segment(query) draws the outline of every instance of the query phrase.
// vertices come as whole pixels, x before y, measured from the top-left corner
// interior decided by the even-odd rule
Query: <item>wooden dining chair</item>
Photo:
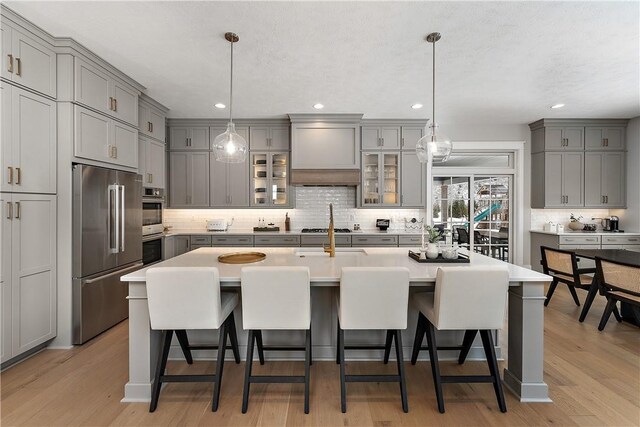
[[[605,296],[607,299],[607,303],[598,327],[601,332],[604,329],[612,313],[617,313],[616,305],[618,301],[630,304],[636,307],[640,307],[640,267],[620,262],[615,262],[596,257],[596,274],[600,283]],[[622,320],[617,315],[618,321]]]
[[[587,275],[585,273],[592,273],[594,269],[578,269],[578,263],[576,255],[574,252],[542,246],[541,249],[543,272],[553,278],[545,299],[544,306],[548,305],[558,284],[563,283],[567,285],[576,305],[581,306],[575,288],[589,291],[593,278]]]

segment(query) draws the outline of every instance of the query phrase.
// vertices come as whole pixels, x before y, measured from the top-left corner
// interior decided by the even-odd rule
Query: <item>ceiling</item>
[[[229,111],[213,108],[215,102],[229,103],[229,44],[222,36],[227,31],[237,32],[241,40],[234,48],[234,117],[261,118],[285,117],[286,113],[313,112],[313,103],[325,104],[324,112],[364,113],[366,118],[425,118],[431,116],[431,45],[424,40],[428,33],[439,30],[443,37],[437,44],[437,121],[442,123],[525,124],[543,117],[628,118],[640,115],[640,2],[229,2],[56,2],[24,2],[4,1],[6,5],[55,36],[70,36],[148,88],[147,93],[171,109],[170,117],[225,118]],[[549,106],[563,102],[567,107],[552,111]],[[410,109],[415,102],[426,105],[420,110]]]

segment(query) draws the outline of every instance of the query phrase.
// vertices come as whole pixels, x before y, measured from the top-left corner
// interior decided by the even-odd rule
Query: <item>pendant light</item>
[[[212,144],[212,149],[217,161],[228,163],[241,163],[246,160],[247,150],[247,143],[245,139],[235,131],[235,125],[232,120],[233,83],[233,45],[240,40],[236,33],[226,32],[225,39],[231,43],[230,53],[231,63],[230,82],[229,120],[226,131],[215,138]]]
[[[433,73],[432,87],[433,91],[432,112],[432,120],[428,125],[426,135],[419,140],[416,145],[416,153],[420,162],[425,163],[429,161],[429,157],[431,154],[433,163],[443,163],[447,161],[452,151],[452,144],[450,139],[441,132],[438,125],[435,121],[435,81],[436,73],[435,50],[435,44],[441,37],[440,33],[435,32],[428,35],[426,39],[433,47]]]

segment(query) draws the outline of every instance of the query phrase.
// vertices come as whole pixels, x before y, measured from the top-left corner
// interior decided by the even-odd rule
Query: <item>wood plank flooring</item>
[[[128,373],[127,360],[128,342],[126,321],[86,345],[70,350],[47,350],[2,373],[0,406],[2,426],[114,425],[118,426],[201,425],[232,426],[384,426],[489,425],[522,426],[531,425],[640,426],[640,329],[611,319],[602,334],[596,330],[604,305],[599,297],[584,324],[578,324],[579,308],[574,305],[566,289],[559,288],[545,313],[545,376],[554,404],[521,404],[507,391],[508,414],[499,413],[491,384],[448,384],[444,386],[446,414],[438,414],[429,364],[424,362],[406,368],[410,413],[402,413],[398,384],[348,384],[347,389],[347,414],[340,413],[339,368],[334,362],[316,362],[312,367],[310,415],[303,414],[303,385],[252,384],[248,414],[241,414],[243,365],[226,362],[220,407],[216,414],[210,410],[212,386],[204,384],[170,384],[163,390],[157,411],[148,414],[148,404],[120,404]],[[303,371],[303,363],[269,362],[264,366],[255,365],[254,374],[300,375]],[[454,362],[443,362],[440,367],[444,374],[475,373],[486,372],[486,364],[468,361],[462,368]],[[347,372],[354,373],[393,371],[395,364],[367,363],[347,363]],[[213,371],[214,362],[196,362],[192,367],[178,361],[168,364],[171,373]],[[587,293],[580,294],[582,301]]]

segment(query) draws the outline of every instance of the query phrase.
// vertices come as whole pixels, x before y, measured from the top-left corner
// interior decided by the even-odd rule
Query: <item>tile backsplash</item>
[[[404,218],[421,218],[424,214],[424,209],[356,209],[356,187],[294,187],[296,208],[282,209],[168,209],[164,211],[164,226],[171,226],[175,229],[200,230],[205,228],[207,219],[222,218],[233,222],[231,230],[248,230],[258,225],[258,218],[264,218],[266,223],[273,223],[284,230],[285,213],[289,213],[292,230],[315,227],[327,227],[329,220],[329,203],[333,203],[334,209],[334,220],[336,228],[353,228],[354,223],[359,223],[362,229],[374,229],[376,218],[391,218],[391,229],[404,230]]]
[[[596,224],[599,231],[602,228],[600,220],[593,220],[590,218],[598,217],[598,218],[610,216],[610,211],[607,209],[594,209],[576,208],[574,209],[531,209],[531,230],[542,230],[544,224],[552,221],[557,224],[563,224],[566,228],[570,220],[570,216],[572,212],[576,217],[582,216],[584,218],[580,221],[585,224]],[[622,223],[622,228],[624,228]]]

